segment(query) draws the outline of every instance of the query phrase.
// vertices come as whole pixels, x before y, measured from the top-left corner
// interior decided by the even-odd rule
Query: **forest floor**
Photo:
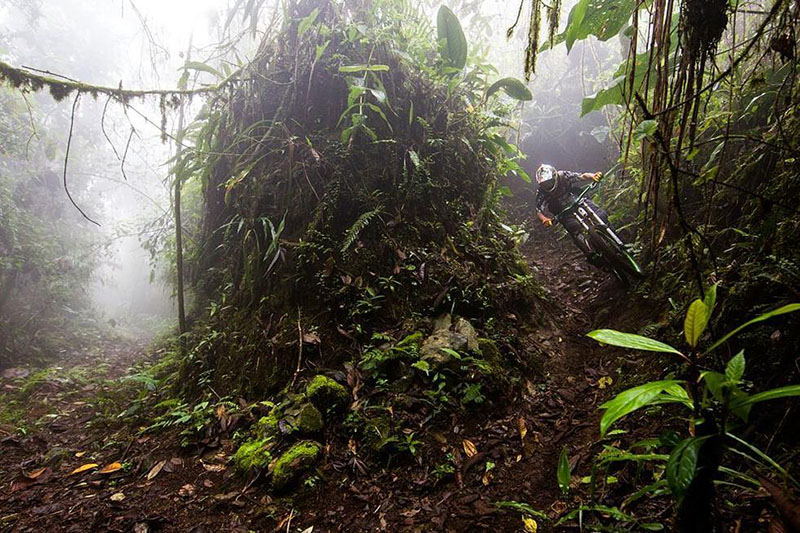
[[[125,379],[137,362],[159,356],[136,342],[111,342],[64,357],[55,367],[34,371],[15,367],[0,374],[0,531],[288,531],[391,531],[525,531],[519,513],[497,502],[521,502],[554,518],[580,503],[579,496],[564,497],[557,484],[556,467],[562,448],[567,445],[575,482],[588,473],[599,435],[599,405],[621,386],[629,385],[647,370],[643,360],[630,358],[624,351],[601,347],[584,334],[597,327],[635,330],[642,326],[641,318],[654,316],[648,303],[584,262],[580,253],[558,232],[537,228],[523,251],[548,294],[547,325],[528,334],[522,344],[545,357],[541,371],[529,376],[514,400],[457,415],[446,425],[419,429],[440,452],[474,446],[453,476],[442,480],[433,478],[424,448],[416,458],[389,468],[375,468],[359,474],[340,467],[345,462],[341,435],[329,435],[321,472],[324,481],[302,489],[292,498],[272,498],[259,483],[241,479],[227,463],[234,447],[229,440],[217,440],[200,449],[182,449],[177,432],[145,433],[121,421],[118,416],[142,391]],[[539,519],[539,532],[552,530],[552,522]]]

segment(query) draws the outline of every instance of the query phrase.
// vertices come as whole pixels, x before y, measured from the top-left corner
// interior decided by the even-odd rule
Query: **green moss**
[[[311,469],[318,460],[321,453],[321,445],[313,441],[301,441],[293,446],[287,451],[279,457],[275,464],[272,481],[273,486],[277,491],[285,488],[292,482]]]
[[[365,420],[364,427],[363,443],[373,452],[378,453],[388,444],[395,441],[393,437],[392,422],[388,416],[382,415]]]
[[[479,350],[484,359],[493,367],[502,368],[504,363],[502,355],[497,345],[493,340],[486,338],[480,338],[478,341]]]
[[[237,469],[244,471],[248,471],[254,469],[263,469],[267,467],[272,457],[269,451],[272,445],[272,438],[258,438],[248,440],[238,448],[233,457],[233,461]]]
[[[296,419],[296,426],[299,431],[306,434],[316,433],[322,430],[324,426],[324,423],[322,415],[318,409],[311,403],[304,403],[301,407]]]
[[[276,435],[279,433],[279,421],[280,419],[274,408],[269,415],[260,418],[257,422],[255,428],[255,433],[259,438],[264,438]]]
[[[311,403],[305,402],[298,404],[291,403],[287,405],[282,404],[273,408],[267,416],[262,417],[257,421],[254,431],[259,438],[273,437],[283,434],[291,434],[297,432],[304,434],[313,434],[322,430],[324,426],[323,414]]]
[[[316,407],[322,410],[338,410],[348,405],[350,400],[350,395],[347,389],[337,382],[323,375],[316,375],[308,385],[306,389],[306,395]]]

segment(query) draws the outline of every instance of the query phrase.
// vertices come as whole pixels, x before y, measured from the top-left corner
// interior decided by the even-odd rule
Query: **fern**
[[[359,216],[349,229],[345,232],[345,236],[342,247],[341,252],[345,253],[355,241],[361,232],[371,221],[375,217],[381,212],[383,206],[379,206],[371,211],[368,211]]]

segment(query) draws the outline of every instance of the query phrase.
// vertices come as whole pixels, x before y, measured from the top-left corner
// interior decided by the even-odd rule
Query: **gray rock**
[[[437,318],[434,322],[434,332],[425,339],[420,349],[421,358],[426,361],[434,367],[444,366],[455,363],[456,359],[444,350],[452,350],[459,352],[471,351],[480,353],[478,338],[474,328],[468,321],[459,317],[453,325],[449,313]]]
[[[454,328],[457,333],[463,336],[467,339],[467,349],[470,351],[479,353],[480,349],[479,348],[478,336],[474,328],[466,319],[459,317],[456,322]]]

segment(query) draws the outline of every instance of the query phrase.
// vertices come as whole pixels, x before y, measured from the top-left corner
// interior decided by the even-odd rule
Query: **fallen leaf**
[[[606,389],[605,388],[613,383],[613,379],[612,378],[607,376],[604,376],[598,379],[598,388],[602,389]]]
[[[118,462],[112,462],[101,469],[98,473],[101,474],[109,474],[117,471],[123,468],[122,464]]]
[[[321,341],[320,336],[315,332],[309,332],[307,333],[303,333],[303,344],[318,345],[322,342]]]
[[[84,451],[79,451],[81,452],[77,452],[73,455],[77,458],[80,458],[84,456],[86,452]]]
[[[468,457],[472,457],[478,453],[476,446],[468,439],[464,439],[462,442],[463,448],[465,452]]]
[[[488,486],[488,485],[491,481],[493,477],[493,473],[492,471],[488,471],[484,473],[482,477],[482,481],[483,485]]]
[[[519,417],[518,420],[518,428],[521,441],[522,440],[524,440],[527,434],[527,428],[526,423],[523,417]]]
[[[49,469],[48,467],[44,467],[33,471],[29,473],[24,473],[24,474],[26,478],[34,480],[38,478]]]
[[[20,478],[11,482],[10,487],[11,492],[14,492],[26,489],[36,483],[35,481],[24,478]]]
[[[119,502],[123,501],[126,497],[124,493],[120,492],[117,493],[113,494],[112,494],[109,499],[114,502]]]
[[[240,491],[232,491],[232,492],[221,494],[216,494],[212,497],[216,500],[221,501],[226,501],[231,500],[235,498],[240,495]]]
[[[179,496],[188,498],[194,496],[196,489],[193,484],[185,484],[179,489],[178,494]]]
[[[538,529],[538,525],[536,521],[532,518],[527,517],[523,517],[522,519],[524,526],[526,532],[533,533],[537,533]]]
[[[210,464],[202,463],[203,468],[207,471],[212,472],[220,472],[225,470],[226,469],[225,465],[219,464]]]
[[[70,476],[76,474],[89,470],[97,468],[100,465],[96,463],[89,463],[81,466],[75,469],[69,474]]]
[[[164,467],[167,461],[163,460],[155,464],[151,469],[146,476],[146,479],[149,481],[156,477]]]

